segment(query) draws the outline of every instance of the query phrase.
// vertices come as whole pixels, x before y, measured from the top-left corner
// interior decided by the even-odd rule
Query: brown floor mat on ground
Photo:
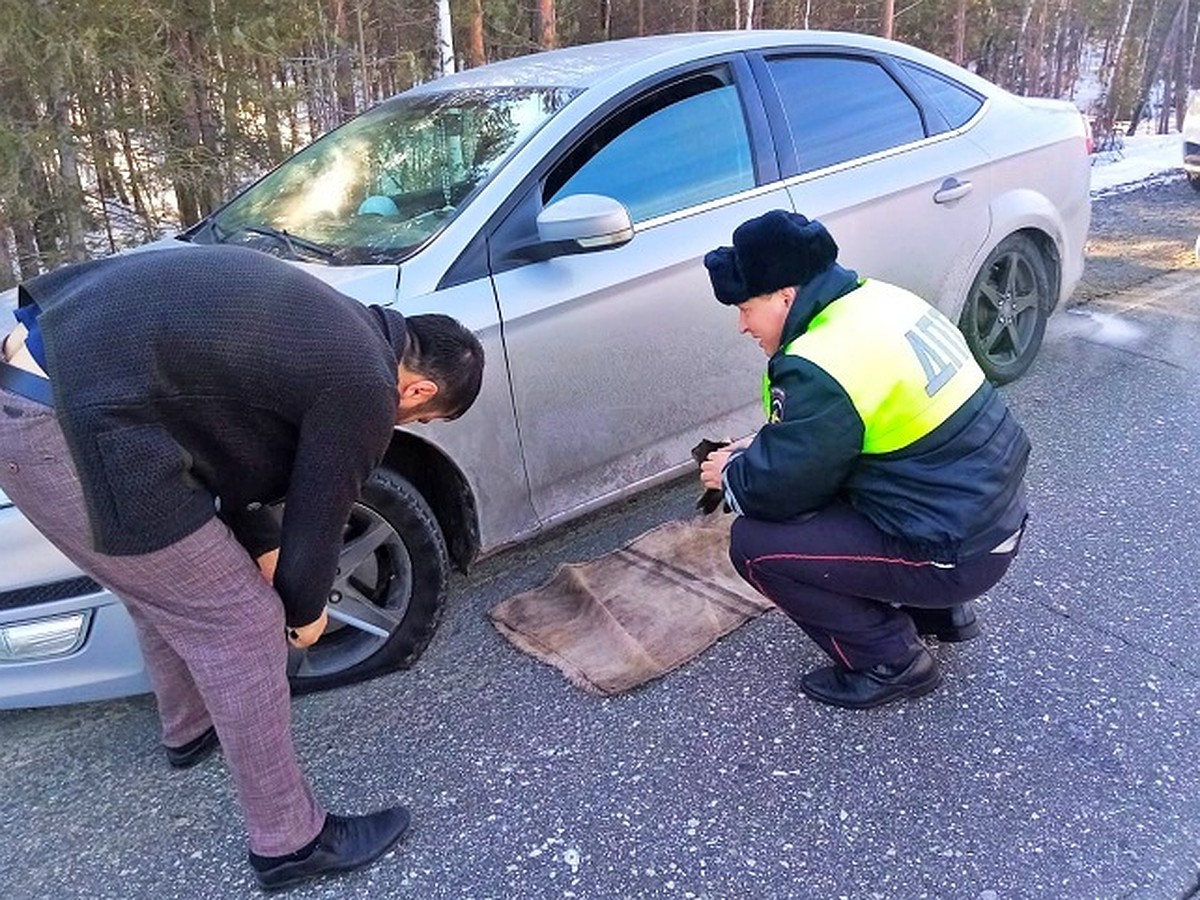
[[[727,514],[666,523],[608,555],[586,563],[562,566],[544,586],[512,597],[493,607],[489,614],[498,630],[520,649],[560,669],[573,683],[594,694],[613,695],[637,686],[677,668],[750,619],[773,607],[741,580],[728,560],[728,535],[733,516]]]

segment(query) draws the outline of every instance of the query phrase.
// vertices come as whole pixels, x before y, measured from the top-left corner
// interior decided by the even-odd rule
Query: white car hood
[[[396,301],[398,287],[399,267],[394,265],[373,265],[331,266],[289,260],[289,262],[330,285],[340,292],[365,303],[387,305]],[[165,238],[121,252],[139,252],[194,247],[201,246],[173,238]]]

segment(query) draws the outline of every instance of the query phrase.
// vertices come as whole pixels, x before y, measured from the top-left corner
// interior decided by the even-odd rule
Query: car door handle
[[[966,195],[974,188],[970,181],[960,181],[956,178],[950,177],[943,182],[940,188],[933,196],[934,202],[940,204],[951,202],[959,199]]]

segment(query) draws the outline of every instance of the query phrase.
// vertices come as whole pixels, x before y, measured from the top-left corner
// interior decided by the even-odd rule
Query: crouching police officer
[[[945,640],[965,640],[978,632],[972,601],[1001,579],[1016,554],[1026,515],[1023,479],[1030,447],[1027,436],[975,362],[957,328],[922,299],[895,286],[861,277],[837,264],[837,245],[821,223],[778,209],[737,227],[732,246],[714,249],[704,259],[718,301],[739,307],[739,330],[755,338],[769,359],[762,392],[768,420],[753,439],[713,452],[701,466],[701,482],[721,491],[737,518],[732,527],[731,558],[742,578],[785,611],[836,663],[805,674],[800,686],[811,699],[847,708],[868,708],[933,691],[942,681],[938,666],[917,633],[932,633]]]

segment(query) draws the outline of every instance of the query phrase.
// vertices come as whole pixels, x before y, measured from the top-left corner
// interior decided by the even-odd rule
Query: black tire
[[[1187,173],[1187,178],[1190,185],[1195,191],[1200,192],[1200,173],[1191,173]]]
[[[1049,268],[1041,251],[1033,240],[1023,235],[1010,235],[999,244],[988,257],[974,280],[960,320],[960,327],[975,358],[989,380],[996,384],[1011,382],[1028,369],[1040,348],[1053,299]]]
[[[290,651],[289,674],[293,693],[301,694],[359,682],[412,664],[424,650],[435,631],[446,594],[449,572],[447,549],[438,522],[422,495],[406,479],[383,467],[370,477],[346,527],[343,560],[329,600],[331,618],[324,636],[305,651]],[[387,633],[386,638],[332,617],[340,611]]]

